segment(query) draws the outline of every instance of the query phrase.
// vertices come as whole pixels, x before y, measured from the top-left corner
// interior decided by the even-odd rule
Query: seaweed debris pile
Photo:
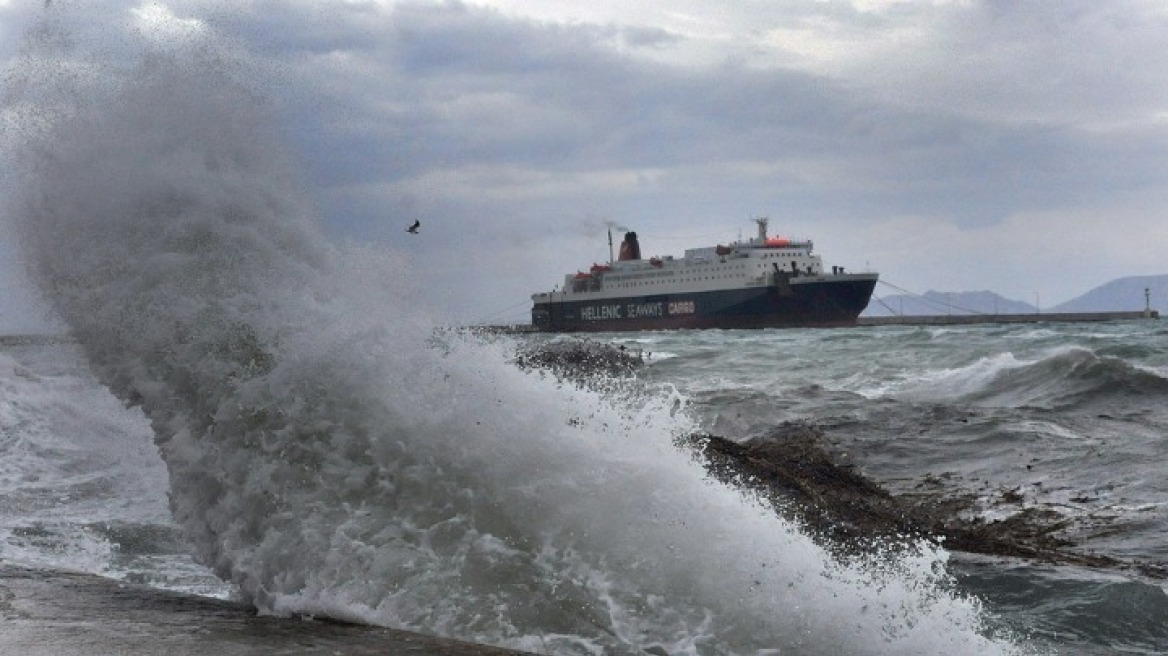
[[[562,378],[577,379],[598,376],[621,377],[632,375],[646,363],[646,357],[640,350],[587,339],[569,339],[524,345],[517,350],[514,363],[522,369],[545,369]]]
[[[945,489],[941,481],[927,477],[912,493],[894,494],[858,472],[845,453],[833,447],[819,427],[787,421],[768,434],[739,443],[712,435],[692,435],[678,441],[683,447],[693,449],[714,479],[762,494],[781,516],[802,526],[832,551],[843,556],[865,545],[896,543],[905,538],[935,540],[951,551],[1031,560],[1044,563],[1130,570],[1155,578],[1168,578],[1168,569],[1163,564],[1128,561],[1078,550],[1074,536],[1078,520],[1050,507],[1026,506],[1000,519],[988,520],[981,515],[978,500],[973,494]],[[1006,489],[993,503],[1001,510],[1017,504],[1016,494]]]

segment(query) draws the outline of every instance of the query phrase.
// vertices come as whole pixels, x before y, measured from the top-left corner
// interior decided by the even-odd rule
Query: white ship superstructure
[[[732,287],[759,287],[769,285],[775,270],[812,278],[822,275],[822,257],[813,254],[813,241],[793,241],[784,238],[767,236],[767,218],[756,219],[758,226],[758,237],[745,241],[734,242],[729,246],[716,246],[687,249],[681,259],[668,256],[645,259],[616,260],[604,265],[594,265],[589,271],[566,275],[560,292],[536,294],[536,298],[549,298],[552,293],[564,293],[567,300],[593,299],[678,292],[710,291]]]

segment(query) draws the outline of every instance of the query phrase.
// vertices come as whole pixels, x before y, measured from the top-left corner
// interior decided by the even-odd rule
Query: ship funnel
[[[767,239],[767,228],[769,219],[765,217],[756,218],[755,220],[758,225],[758,241],[765,243]]]
[[[618,258],[620,261],[633,260],[637,260],[641,259],[639,244],[636,233],[630,231],[625,234],[624,240],[621,244]]]

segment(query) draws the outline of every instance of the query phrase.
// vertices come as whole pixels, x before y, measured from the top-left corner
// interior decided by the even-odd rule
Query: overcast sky
[[[304,167],[330,236],[375,243],[408,259],[426,285],[424,303],[440,320],[501,322],[528,318],[531,292],[550,290],[567,273],[607,259],[606,223],[636,229],[647,257],[751,236],[754,216],[770,216],[772,233],[813,239],[826,264],[879,271],[884,280],[916,292],[993,290],[1011,298],[1051,306],[1119,276],[1167,273],[1168,209],[1168,2],[1140,1],[653,0],[477,0],[472,2],[246,1],[0,0],[0,56],[13,67],[24,31],[50,11],[105,56],[133,58],[146,46],[189,31],[215,31],[271,74],[255,82]],[[7,299],[0,307],[0,331],[19,329],[32,311],[7,292],[20,277],[6,233],[0,263]],[[420,219],[423,233],[410,237],[403,228]],[[897,293],[881,284],[878,296]]]

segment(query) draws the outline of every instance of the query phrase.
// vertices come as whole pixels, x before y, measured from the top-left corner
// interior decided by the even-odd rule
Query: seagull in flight
[[[418,234],[418,230],[420,227],[420,220],[414,220],[416,221],[405,230],[411,234]]]

